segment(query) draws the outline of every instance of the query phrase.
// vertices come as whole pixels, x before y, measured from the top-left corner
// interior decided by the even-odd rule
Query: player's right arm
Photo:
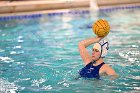
[[[99,41],[103,38],[101,37],[93,37],[95,38],[90,38],[82,41],[78,43],[78,47],[80,55],[85,64],[86,65],[92,61],[92,57],[86,48],[87,47],[90,45]]]

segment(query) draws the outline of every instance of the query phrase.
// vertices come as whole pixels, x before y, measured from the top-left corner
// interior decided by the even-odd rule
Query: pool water
[[[74,13],[70,14],[66,13],[58,15],[43,15],[37,18],[17,19],[2,21],[0,23],[0,85],[1,89],[0,90],[1,93],[131,93],[138,93],[140,90],[140,14],[139,16],[140,10],[138,9],[131,9],[127,10],[120,10],[109,12],[99,11],[101,12],[92,12],[83,14],[79,13]],[[108,55],[105,60],[105,63],[109,64],[118,73],[120,77],[114,80],[110,80],[109,77],[102,77],[101,76],[102,80],[91,79],[77,79],[78,75],[78,71],[83,67],[83,62],[79,54],[77,44],[78,46],[78,42],[87,38],[94,37],[95,35],[92,31],[91,27],[92,23],[100,18],[107,19],[111,26],[111,31],[107,37],[110,43],[110,50]],[[91,46],[87,48],[91,52]]]

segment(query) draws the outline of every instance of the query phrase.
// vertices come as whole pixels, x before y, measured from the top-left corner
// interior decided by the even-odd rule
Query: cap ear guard
[[[101,46],[101,57],[104,58],[107,54],[109,47],[109,43],[105,40],[100,41],[99,43]]]

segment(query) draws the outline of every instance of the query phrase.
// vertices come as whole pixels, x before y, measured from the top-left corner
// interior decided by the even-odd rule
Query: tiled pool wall
[[[38,13],[36,14],[27,14],[17,15],[7,16],[9,15],[5,16],[0,16],[0,21],[3,21],[17,19],[23,19],[34,18],[38,18],[42,16],[43,15],[45,14]],[[72,10],[65,12],[57,12],[47,13],[48,16],[59,16],[57,15],[61,16],[60,15],[68,14],[73,15],[86,14],[90,13],[90,12],[89,8],[88,10]],[[140,9],[140,5],[135,5],[131,6],[120,6],[114,7],[104,8],[100,8],[99,11],[106,12],[110,12],[119,10],[134,9]]]

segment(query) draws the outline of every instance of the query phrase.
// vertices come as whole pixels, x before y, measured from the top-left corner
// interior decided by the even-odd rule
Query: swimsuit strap
[[[105,63],[103,61],[102,63],[96,66],[97,67],[101,68],[103,64],[104,66]]]

